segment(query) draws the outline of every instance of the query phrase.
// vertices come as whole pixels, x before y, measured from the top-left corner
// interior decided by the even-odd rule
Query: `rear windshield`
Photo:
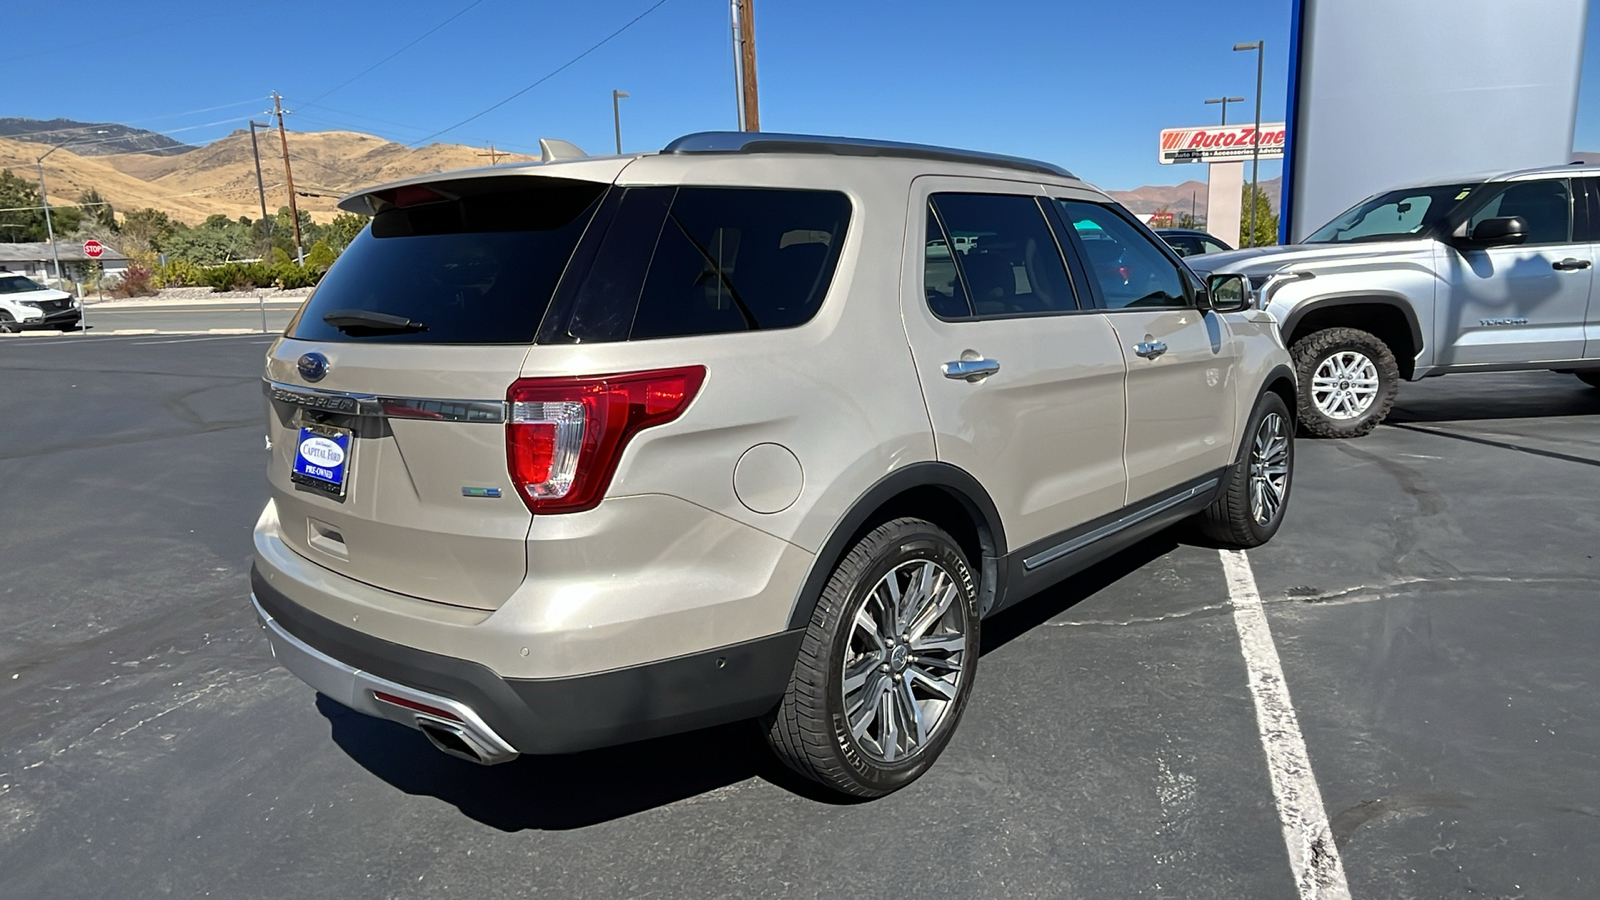
[[[567,279],[539,337],[541,343],[604,342],[787,328],[803,324],[817,314],[838,261],[852,209],[846,195],[832,191],[699,187],[638,187],[613,191],[572,266],[586,276]]]
[[[289,336],[306,340],[456,344],[528,343],[533,340],[559,280],[607,185],[530,176],[501,176],[393,191],[379,200],[397,204],[380,212],[331,267],[289,328]]]

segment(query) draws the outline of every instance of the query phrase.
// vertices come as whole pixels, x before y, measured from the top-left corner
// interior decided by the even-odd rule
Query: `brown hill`
[[[1156,212],[1164,207],[1174,213],[1189,213],[1193,202],[1195,215],[1201,219],[1205,219],[1207,207],[1207,185],[1204,181],[1190,180],[1174,186],[1145,186],[1127,191],[1112,190],[1107,193],[1134,213],[1145,214]],[[1273,209],[1278,209],[1281,186],[1281,177],[1260,182],[1260,188],[1267,196]]]
[[[91,157],[75,155],[69,147],[52,152],[43,164],[52,202],[64,204],[76,199],[84,189],[94,188],[120,211],[151,206],[192,225],[213,214],[260,217],[260,204],[249,132],[241,130],[210,144],[179,155],[128,153]],[[415,149],[366,134],[332,131],[288,134],[290,157],[298,193],[321,195],[297,197],[300,208],[322,222],[336,214],[336,198],[364,185],[421,174],[488,164],[479,148],[438,143]],[[288,204],[279,145],[276,134],[261,134],[262,171],[270,213]],[[31,179],[39,146],[0,137],[0,165]],[[525,161],[535,157],[502,154],[500,161]]]

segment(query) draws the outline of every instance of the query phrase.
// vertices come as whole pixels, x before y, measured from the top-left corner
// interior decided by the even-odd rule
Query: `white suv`
[[[1195,515],[1211,538],[1236,547],[1263,543],[1279,528],[1290,490],[1295,380],[1274,322],[1249,307],[1238,275],[1203,284],[1163,243],[1102,193],[1051,164],[941,148],[794,135],[704,133],[679,139],[659,153],[494,167],[412,179],[353,194],[342,207],[374,215],[267,355],[272,496],[255,529],[254,604],[279,660],[338,703],[423,730],[441,750],[483,763],[604,746],[745,718],[761,718],[776,752],[795,769],[848,794],[878,796],[916,779],[947,744],[972,689],[982,620],[1156,530]]]
[[[20,274],[0,271],[0,333],[14,333],[26,329],[54,328],[64,331],[77,327],[81,318],[81,304],[69,293],[48,288]]]

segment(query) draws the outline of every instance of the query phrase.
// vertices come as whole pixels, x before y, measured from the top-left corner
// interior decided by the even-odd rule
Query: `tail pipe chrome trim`
[[[494,765],[515,759],[520,753],[488,725],[471,707],[449,698],[421,691],[377,676],[351,666],[317,650],[289,633],[266,611],[252,593],[251,600],[275,659],[293,674],[324,695],[356,711],[395,722],[422,732],[440,751],[484,765]]]

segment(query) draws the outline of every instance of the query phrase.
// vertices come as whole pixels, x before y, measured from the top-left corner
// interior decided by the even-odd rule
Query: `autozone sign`
[[[1251,124],[1244,125],[1165,129],[1161,133],[1159,162],[1163,164],[1229,161],[1250,159],[1256,136],[1255,126]],[[1269,124],[1263,123],[1260,134],[1260,159],[1282,159],[1286,127],[1283,123]]]

